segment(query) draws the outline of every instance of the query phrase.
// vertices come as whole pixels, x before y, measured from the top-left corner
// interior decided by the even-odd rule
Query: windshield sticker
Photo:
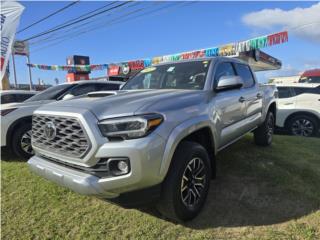
[[[175,66],[172,66],[168,68],[167,71],[168,72],[172,72],[175,68]]]
[[[145,69],[140,72],[142,73],[148,73],[153,71],[156,70],[156,67],[148,67],[150,68],[145,68]]]

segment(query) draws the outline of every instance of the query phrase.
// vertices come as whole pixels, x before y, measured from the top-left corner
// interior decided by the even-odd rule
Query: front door
[[[241,89],[234,89],[230,90],[226,90],[221,92],[217,92],[213,99],[213,119],[215,123],[215,127],[217,131],[219,139],[219,147],[223,146],[232,140],[242,135],[243,133],[238,127],[239,123],[241,126],[241,123],[245,117],[245,108],[246,110],[245,102],[241,98],[243,94]],[[232,64],[228,62],[221,62],[217,67],[214,80],[218,82],[221,77],[226,76],[235,76],[236,74],[234,68]]]

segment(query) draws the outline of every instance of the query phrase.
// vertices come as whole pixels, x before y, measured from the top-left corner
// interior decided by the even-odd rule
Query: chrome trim
[[[82,127],[85,131],[91,144],[90,150],[82,158],[67,156],[61,153],[56,153],[39,147],[32,144],[32,146],[36,153],[42,155],[47,156],[51,158],[58,159],[63,159],[64,161],[86,167],[94,165],[96,162],[94,161],[90,162],[89,160],[93,157],[98,148],[98,143],[96,138],[98,129],[97,128],[95,132],[92,126],[88,126],[88,122],[93,123],[97,126],[98,121],[92,114],[88,112],[84,113],[76,113],[57,111],[53,111],[35,110],[34,114],[46,115],[50,116],[69,117],[77,118]],[[109,141],[106,138],[105,141]]]

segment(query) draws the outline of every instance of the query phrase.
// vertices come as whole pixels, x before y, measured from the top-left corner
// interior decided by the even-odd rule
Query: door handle
[[[287,103],[284,103],[284,105],[292,105],[294,103],[289,103],[291,102]]]
[[[246,100],[242,95],[239,99],[239,103],[240,101],[241,103],[246,101]]]
[[[259,99],[260,99],[264,96],[260,93],[259,93],[255,96]]]

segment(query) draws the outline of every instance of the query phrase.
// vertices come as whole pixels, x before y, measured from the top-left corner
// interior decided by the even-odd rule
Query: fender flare
[[[217,152],[217,148],[218,148],[215,140],[217,135],[216,132],[213,127],[210,120],[205,116],[199,116],[185,121],[174,128],[168,137],[164,152],[162,161],[161,163],[159,175],[162,177],[165,177],[169,169],[173,155],[179,143],[186,137],[192,133],[203,128],[208,127],[211,129],[213,139],[214,147],[215,152]]]
[[[262,115],[262,120],[260,121],[264,122],[267,114],[272,104],[275,104],[275,109],[277,113],[277,104],[276,100],[273,100],[268,103],[268,104],[264,109]],[[274,117],[276,117],[275,115]]]

